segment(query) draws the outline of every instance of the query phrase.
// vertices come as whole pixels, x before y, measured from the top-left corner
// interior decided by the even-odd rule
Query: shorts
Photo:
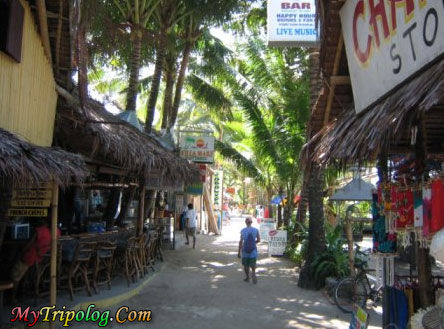
[[[256,258],[243,257],[242,260],[242,265],[245,267],[256,267]]]
[[[25,263],[23,261],[19,260],[14,265],[11,270],[10,275],[11,280],[15,282],[20,282],[23,277],[26,273],[29,268],[29,266]]]
[[[187,236],[190,235],[194,238],[196,238],[196,227],[188,227],[187,226],[186,231]]]

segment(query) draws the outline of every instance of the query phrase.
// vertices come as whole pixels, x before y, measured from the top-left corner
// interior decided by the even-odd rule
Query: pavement
[[[126,315],[132,310],[151,310],[151,322],[127,322],[120,324],[112,320],[106,328],[116,328],[129,325],[133,328],[150,328],[187,329],[198,328],[231,329],[236,328],[249,329],[265,328],[269,329],[294,328],[328,328],[349,329],[350,316],[341,312],[328,297],[321,292],[304,290],[297,287],[298,269],[286,258],[267,257],[267,247],[265,243],[260,244],[257,274],[258,280],[257,284],[243,282],[244,275],[237,252],[240,229],[244,226],[243,218],[231,218],[230,226],[223,226],[222,236],[198,235],[196,249],[185,245],[182,232],[177,233],[176,250],[165,250],[163,267],[151,277],[149,283],[144,285],[130,298],[110,307],[110,317],[115,316],[115,312],[123,305],[129,308],[120,314]],[[381,328],[381,315],[373,309],[369,308],[371,322],[370,329]],[[96,323],[79,322],[70,324],[75,328],[87,328],[98,327]]]

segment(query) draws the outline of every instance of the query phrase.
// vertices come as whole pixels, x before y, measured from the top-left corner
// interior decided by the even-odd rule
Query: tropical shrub
[[[327,249],[319,255],[317,255],[311,265],[310,270],[316,286],[319,289],[325,285],[325,279],[328,277],[335,277],[340,278],[349,275],[349,268],[348,255],[344,250],[343,245],[345,241],[342,236],[343,229],[340,225],[333,227],[330,225],[326,225],[325,229],[326,235]]]

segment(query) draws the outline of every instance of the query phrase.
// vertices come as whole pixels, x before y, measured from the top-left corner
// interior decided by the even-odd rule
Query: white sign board
[[[283,256],[284,253],[286,248],[287,242],[287,231],[283,230],[274,230],[269,232],[268,239],[268,255],[271,256]]]
[[[316,13],[315,0],[296,0],[290,1],[272,0],[268,0],[267,9],[267,33],[269,46],[317,46],[319,40],[318,35],[319,29],[316,29]]]
[[[269,231],[275,230],[276,228],[276,222],[274,219],[270,218],[262,218],[260,224],[259,229],[261,240],[265,242],[268,242],[268,237]]]
[[[212,199],[214,207],[218,210],[221,210],[222,204],[222,200],[223,192],[222,188],[223,184],[223,171],[221,170],[214,170],[214,174],[212,176]]]
[[[214,136],[203,136],[185,135],[181,135],[179,143],[180,147],[180,156],[184,158],[188,159],[194,162],[203,163],[214,163]]]
[[[340,13],[343,33],[354,97],[356,113],[360,113],[426,65],[444,53],[444,0],[399,0],[395,1],[347,0]]]

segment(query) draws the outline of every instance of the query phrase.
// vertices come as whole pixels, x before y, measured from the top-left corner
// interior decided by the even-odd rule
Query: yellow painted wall
[[[25,9],[25,17],[23,30],[22,53],[21,63],[16,62],[4,53],[0,51],[0,127],[21,136],[27,141],[40,146],[50,146],[52,143],[57,97],[52,69],[45,54],[41,38],[27,2],[20,0]]]

